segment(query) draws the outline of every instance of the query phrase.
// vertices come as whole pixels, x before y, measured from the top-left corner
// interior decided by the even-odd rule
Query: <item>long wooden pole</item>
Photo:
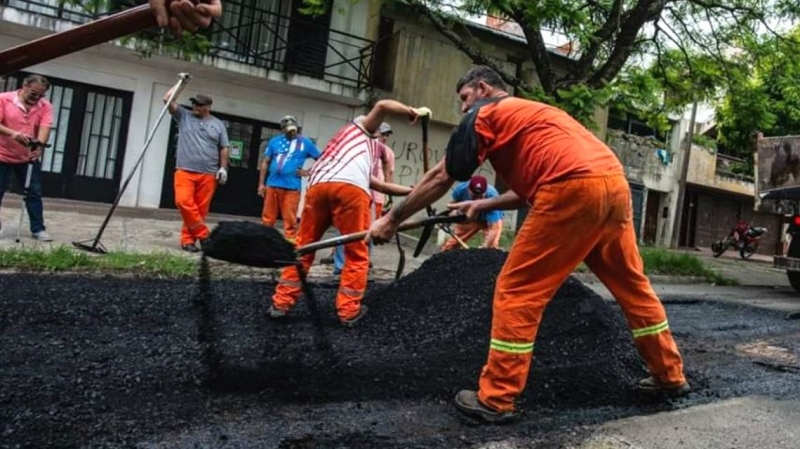
[[[114,40],[152,27],[157,25],[154,14],[148,4],[128,9],[108,16],[61,32],[55,33],[0,51],[0,76],[5,76],[34,65],[64,56],[100,44]]]

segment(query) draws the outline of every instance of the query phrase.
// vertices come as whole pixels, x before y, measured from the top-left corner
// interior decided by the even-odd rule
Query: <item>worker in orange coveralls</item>
[[[322,154],[312,168],[296,243],[299,247],[318,241],[330,226],[335,226],[343,235],[367,231],[371,222],[370,211],[371,189],[392,195],[404,196],[410,192],[412,188],[382,181],[372,175],[373,159],[380,125],[386,114],[407,115],[413,124],[420,116],[430,116],[429,108],[413,108],[392,100],[382,100],[377,102],[368,115],[357,118],[340,129],[328,143]],[[336,308],[341,323],[345,326],[352,326],[366,314],[368,308],[361,304],[368,278],[369,264],[368,244],[364,239],[344,245],[345,261],[336,300]],[[271,318],[283,318],[289,311],[302,293],[296,266],[283,269],[269,312]],[[307,272],[315,257],[313,253],[300,256],[303,270]]]
[[[439,250],[443,252],[461,248],[459,240],[466,242],[479,232],[483,231],[484,242],[480,248],[498,248],[503,228],[503,213],[499,210],[492,210],[484,213],[473,221],[456,224],[453,232],[454,236],[446,240]],[[495,187],[489,184],[486,178],[476,174],[470,180],[457,184],[452,193],[453,202],[457,202],[497,197],[499,195]]]
[[[175,204],[183,219],[183,225],[180,240],[181,248],[188,252],[198,252],[197,242],[201,244],[209,235],[209,229],[205,222],[217,184],[222,185],[226,184],[229,150],[229,141],[227,131],[223,122],[210,114],[212,99],[208,95],[198,94],[190,99],[192,106],[191,111],[178,105],[174,99],[168,106],[168,110],[178,125],[179,132],[176,153],[176,168],[174,176]],[[164,102],[169,101],[171,90],[164,96]]]
[[[527,203],[532,209],[517,235],[495,287],[491,336],[488,359],[480,375],[478,391],[462,390],[455,396],[455,405],[460,412],[494,424],[509,421],[520,415],[514,401],[525,388],[538,328],[546,306],[558,289],[580,262],[584,261],[613,294],[625,314],[637,348],[652,375],[638,383],[637,389],[645,393],[681,396],[691,392],[684,375],[682,359],[670,330],[665,311],[643,270],[633,225],[631,195],[621,164],[611,150],[578,122],[561,110],[542,103],[511,97],[499,75],[487,66],[477,66],[466,73],[456,84],[465,115],[451,136],[444,159],[425,175],[405,201],[372,225],[368,238],[378,243],[386,243],[396,231],[398,224],[444,195],[455,180],[465,181],[487,159],[510,190],[496,198],[462,202],[448,205],[471,218],[489,210],[517,209]]]
[[[272,137],[265,148],[264,157],[259,168],[259,176],[258,195],[264,198],[262,213],[262,222],[265,226],[274,227],[280,212],[283,224],[285,238],[290,241],[294,241],[297,228],[297,214],[301,193],[302,177],[309,176],[309,170],[304,170],[303,166],[307,159],[318,159],[320,153],[313,141],[300,133],[298,121],[294,116],[286,115],[280,122],[282,134]]]

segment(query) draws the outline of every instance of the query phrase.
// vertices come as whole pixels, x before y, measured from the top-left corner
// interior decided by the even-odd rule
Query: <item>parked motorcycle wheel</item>
[[[751,257],[756,251],[758,247],[758,243],[757,242],[752,244],[747,244],[742,247],[739,252],[742,259],[747,259]]]
[[[718,257],[722,255],[726,251],[730,244],[730,241],[726,239],[712,243],[711,248],[713,253],[713,257]]]

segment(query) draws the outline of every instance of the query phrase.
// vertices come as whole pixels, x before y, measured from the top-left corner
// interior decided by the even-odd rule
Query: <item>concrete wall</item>
[[[728,176],[721,176],[717,174],[717,156],[716,151],[704,148],[693,144],[687,180],[689,183],[749,196],[754,197],[755,187],[753,182]]]
[[[194,76],[181,97],[184,103],[195,93],[203,92],[214,96],[214,111],[277,123],[284,114],[294,114],[301,120],[305,133],[310,137],[318,139],[318,144],[322,147],[341,125],[353,116],[354,105],[358,100],[295,85],[281,84],[254,77],[168,58],[139,59],[127,49],[106,45],[35,66],[29,70],[45,75],[134,93],[122,178],[127,177],[141,152],[147,135],[155,125],[158,116],[163,107],[162,96],[177,80],[177,72],[189,72]],[[159,207],[169,128],[167,115],[158,128],[142,163],[123,196],[120,205],[152,208]],[[13,31],[7,23],[3,23],[0,48],[7,48],[29,39],[20,38],[20,33],[4,34]]]

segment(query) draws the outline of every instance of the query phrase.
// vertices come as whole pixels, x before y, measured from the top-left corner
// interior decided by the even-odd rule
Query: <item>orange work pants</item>
[[[300,200],[300,191],[277,188],[267,187],[266,190],[262,212],[262,222],[265,226],[274,227],[278,217],[279,211],[283,222],[285,238],[291,241],[295,240],[297,232],[297,212]]]
[[[502,231],[503,223],[502,220],[490,224],[483,222],[472,222],[456,224],[452,232],[465,243],[480,231],[482,231],[484,236],[484,242],[481,248],[498,248]],[[440,250],[444,252],[456,249],[461,248],[461,244],[454,238],[450,237],[442,246]]]
[[[301,246],[318,241],[332,224],[344,235],[368,230],[370,222],[370,199],[368,193],[353,184],[337,182],[314,184],[306,193],[303,215],[297,236],[297,245]],[[361,240],[344,245],[345,261],[336,300],[336,308],[340,320],[349,320],[358,315],[366,287],[369,271],[369,255],[367,241]],[[275,309],[288,310],[295,304],[302,292],[296,267],[283,268],[276,291],[272,299]],[[314,260],[316,254],[310,253],[300,257],[303,269],[307,273]]]
[[[174,178],[175,204],[183,219],[183,223],[180,241],[182,245],[190,245],[209,236],[209,229],[204,222],[209,212],[210,206],[217,184],[214,174],[191,172],[179,169],[175,171]]]
[[[489,356],[480,376],[478,397],[483,403],[499,411],[515,410],[514,400],[526,386],[536,336],[545,307],[562,284],[580,262],[584,261],[615,297],[625,315],[637,348],[655,379],[666,385],[684,384],[683,361],[670,331],[665,310],[644,273],[632,221],[632,203],[628,184],[623,175],[600,175],[569,180],[542,186],[535,195],[531,211],[517,235],[506,262],[497,280],[493,301],[493,315]]]

